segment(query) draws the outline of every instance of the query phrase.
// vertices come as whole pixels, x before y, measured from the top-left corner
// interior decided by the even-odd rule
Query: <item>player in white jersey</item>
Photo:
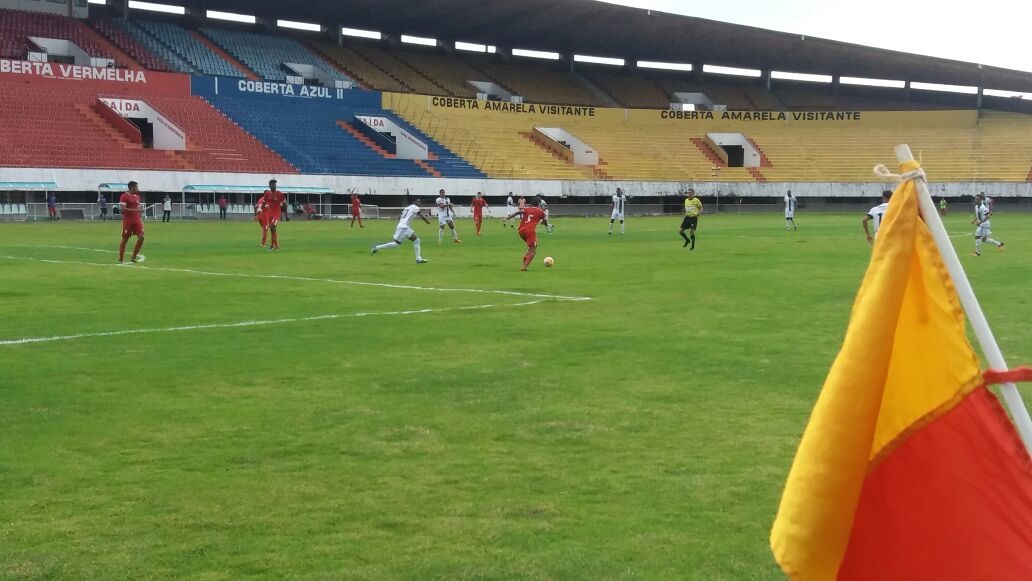
[[[882,203],[872,208],[867,212],[862,220],[862,225],[865,232],[868,243],[873,244],[875,238],[879,229],[885,213],[888,207],[892,193],[889,189],[882,192]],[[873,221],[873,233],[868,224]]]
[[[545,218],[546,232],[550,234],[554,229],[554,225],[552,224],[548,207],[548,203],[544,199],[542,193],[535,197],[537,198],[538,202],[538,207],[545,213]]]
[[[453,243],[461,243],[454,226],[454,222],[455,212],[451,202],[450,198],[446,196],[444,189],[440,189],[438,197],[435,202],[438,208],[439,230],[439,244],[443,239],[443,232],[446,224],[450,228],[453,241]]]
[[[512,192],[509,192],[506,201],[506,216],[512,215],[516,210],[516,204]],[[511,220],[507,218],[503,219],[503,229],[506,224],[509,224],[511,228],[515,228],[515,220]]]
[[[410,239],[413,243],[417,265],[428,262],[421,255],[421,241],[412,228],[412,222],[417,216],[423,220],[426,224],[430,224],[429,220],[419,207],[420,199],[415,197],[411,202],[402,212],[395,232],[392,241],[378,245],[374,245],[371,250],[371,254],[375,254],[381,250],[400,247],[404,239]]]
[[[615,221],[619,219],[621,227],[621,235],[625,235],[625,216],[626,198],[622,189],[617,187],[616,194],[612,196],[612,204],[613,202],[610,224],[608,234],[612,236]]]
[[[975,217],[972,223],[977,225],[975,236],[975,249],[974,256],[981,256],[981,246],[982,242],[988,242],[997,246],[1000,251],[1004,250],[1004,243],[989,237],[991,235],[990,224],[990,218],[992,214],[990,203],[987,201],[987,197],[984,193],[980,193],[976,198],[976,210]]]
[[[797,226],[794,220],[794,213],[797,203],[797,199],[789,189],[784,197],[785,211],[786,230],[797,230]]]

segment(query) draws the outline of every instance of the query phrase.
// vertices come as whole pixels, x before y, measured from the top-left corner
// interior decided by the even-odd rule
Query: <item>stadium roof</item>
[[[633,59],[698,63],[735,67],[962,85],[1026,92],[1032,91],[1032,73],[905,53],[763,29],[586,0],[318,0],[286,3],[281,0],[185,0],[185,4],[197,9],[211,9],[250,14],[263,18],[278,18],[374,30],[390,34],[405,34],[538,50]]]

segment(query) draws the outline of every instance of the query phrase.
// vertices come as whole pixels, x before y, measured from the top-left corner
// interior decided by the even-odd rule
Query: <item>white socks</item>
[[[444,225],[439,226],[439,233],[438,237],[439,243],[443,241],[443,237]]]
[[[413,242],[414,252],[415,250],[415,256],[417,260],[422,260],[421,253],[421,240],[417,237]]]
[[[990,238],[989,237],[986,241],[998,247],[1002,246],[1002,243],[994,239]]]
[[[376,246],[375,250],[379,251],[391,248],[395,248],[400,246],[400,244],[392,240],[392,241]]]
[[[621,235],[625,234],[625,225],[623,221],[621,221]]]

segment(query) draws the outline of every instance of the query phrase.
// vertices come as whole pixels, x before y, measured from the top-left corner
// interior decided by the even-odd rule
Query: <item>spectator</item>
[[[226,214],[228,205],[228,201],[225,196],[226,195],[221,195],[217,202],[219,209],[220,216],[220,220],[226,220]]]
[[[97,200],[100,209],[99,220],[106,220],[108,211],[108,201],[105,194],[101,192],[98,195],[98,200]]]
[[[171,211],[172,209],[172,200],[170,195],[166,194],[163,200],[163,213],[162,222],[170,222]]]
[[[47,197],[47,203],[49,218],[52,220],[57,220],[58,217],[57,212],[57,198],[55,193],[50,192]]]

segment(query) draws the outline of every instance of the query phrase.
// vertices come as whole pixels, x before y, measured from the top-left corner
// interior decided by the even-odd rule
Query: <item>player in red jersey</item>
[[[361,209],[361,200],[353,188],[350,195],[351,199],[350,203],[352,216],[351,225],[352,229],[357,219],[360,228],[365,228],[362,224]]]
[[[265,206],[265,198],[263,194],[257,201],[255,207],[255,219],[259,224],[262,230],[261,247],[267,247],[267,238],[269,227]]]
[[[269,181],[269,189],[264,192],[263,196],[265,209],[264,212],[268,227],[271,232],[271,243],[269,247],[269,251],[279,250],[277,227],[282,215],[282,206],[287,202],[284,194],[277,189],[277,180],[274,179]]]
[[[536,255],[537,242],[536,229],[539,222],[544,224],[548,228],[548,221],[544,211],[538,207],[540,201],[540,197],[535,197],[532,202],[532,205],[520,209],[510,215],[505,219],[509,220],[517,216],[521,216],[518,232],[521,238],[526,242],[528,249],[523,258],[523,265],[520,271],[526,271]]]
[[[136,236],[137,240],[130,259],[134,263],[140,262],[139,253],[144,241],[144,230],[141,213],[144,209],[141,203],[137,182],[131,180],[128,184],[128,191],[121,195],[119,201],[120,211],[122,215],[122,236],[119,248],[119,263],[123,263],[126,245],[130,237]]]
[[[481,228],[483,220],[483,213],[484,209],[489,209],[489,206],[483,196],[482,192],[477,192],[476,196],[471,203],[471,210],[475,225],[476,235],[481,236]]]

